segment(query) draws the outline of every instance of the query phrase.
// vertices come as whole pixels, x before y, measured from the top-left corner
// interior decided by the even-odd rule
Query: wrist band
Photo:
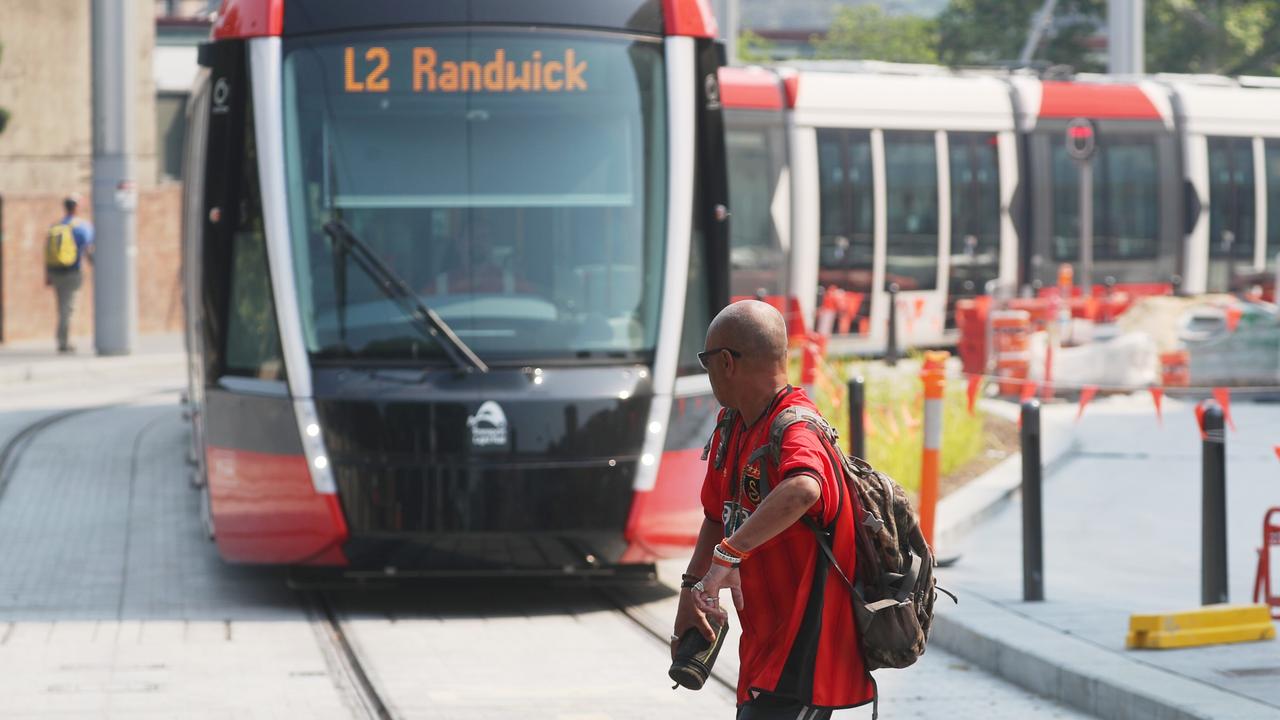
[[[693,588],[695,584],[702,579],[698,576],[687,573],[682,574],[681,589],[689,589]]]
[[[742,561],[742,557],[730,553],[723,548],[723,542],[714,548],[711,562],[732,568],[738,567]]]
[[[728,554],[735,556],[741,559],[746,559],[750,553],[739,550],[730,543],[728,538],[725,538],[720,544]]]

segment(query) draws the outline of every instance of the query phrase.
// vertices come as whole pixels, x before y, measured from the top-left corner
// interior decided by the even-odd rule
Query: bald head
[[[783,316],[772,305],[756,300],[746,300],[730,304],[720,311],[710,324],[708,331],[708,347],[724,346],[732,348],[742,353],[749,362],[763,364],[772,367],[785,366],[787,351],[787,332]]]

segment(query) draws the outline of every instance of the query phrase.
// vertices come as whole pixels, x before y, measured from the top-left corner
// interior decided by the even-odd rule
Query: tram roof
[[[213,28],[214,40],[304,34],[428,24],[506,24],[578,27],[626,31],[644,34],[714,38],[718,30],[709,0],[430,0],[415,2],[400,0],[364,0],[360,2],[323,0],[223,0]]]

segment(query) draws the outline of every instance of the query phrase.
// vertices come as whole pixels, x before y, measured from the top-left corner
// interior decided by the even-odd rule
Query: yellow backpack
[[[77,243],[74,234],[74,222],[56,224],[50,229],[46,246],[45,258],[47,267],[55,269],[64,269],[72,267],[76,262],[78,255]]]

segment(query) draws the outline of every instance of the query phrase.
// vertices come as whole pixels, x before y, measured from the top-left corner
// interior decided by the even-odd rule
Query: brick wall
[[[48,227],[62,216],[61,195],[7,195],[2,198],[3,229],[0,256],[4,269],[0,281],[0,311],[3,317],[3,342],[48,338],[52,347],[56,322],[56,308],[52,289],[44,285],[44,244]],[[181,186],[176,183],[140,190],[136,217],[137,251],[138,330],[140,334],[178,332],[182,326],[180,267],[180,222]],[[93,269],[88,268],[70,329],[73,336],[93,336]],[[82,216],[91,221],[92,201],[86,197],[82,205]]]

